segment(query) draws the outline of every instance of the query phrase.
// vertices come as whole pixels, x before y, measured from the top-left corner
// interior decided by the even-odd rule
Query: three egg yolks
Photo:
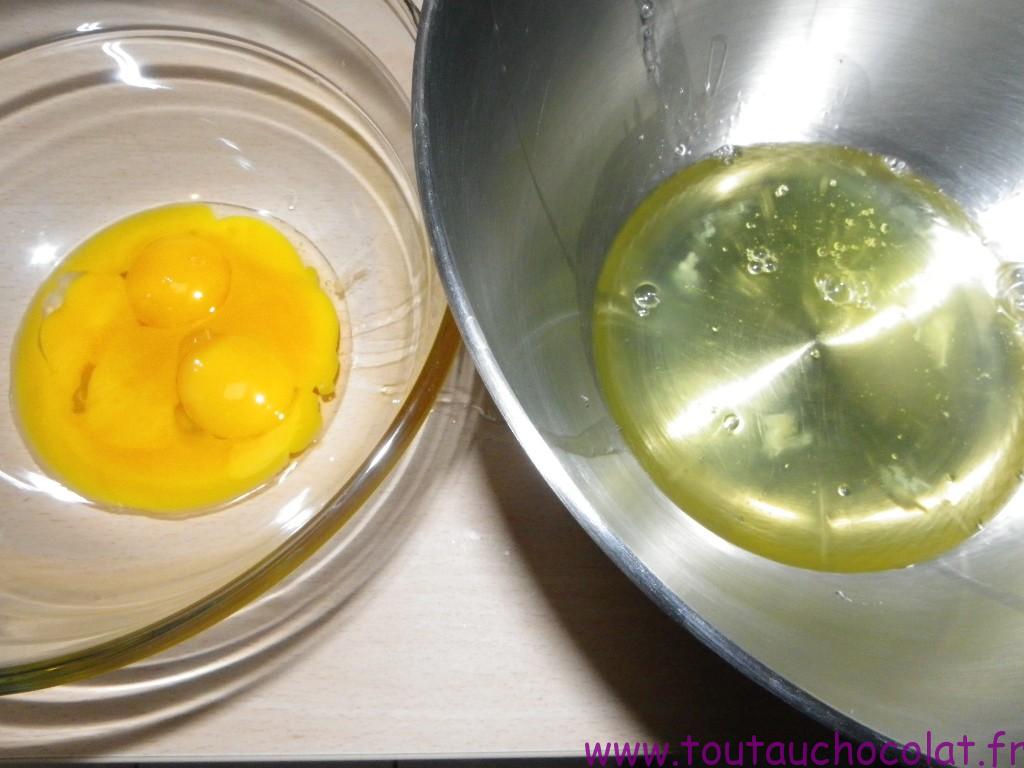
[[[12,357],[13,405],[23,437],[38,461],[54,478],[95,503],[152,512],[190,512],[228,502],[268,482],[313,442],[321,427],[321,402],[334,396],[339,370],[339,316],[313,269],[305,265],[289,240],[266,221],[249,216],[218,217],[210,207],[196,204],[156,209],[130,217],[94,236],[66,258],[33,299],[16,340]]]

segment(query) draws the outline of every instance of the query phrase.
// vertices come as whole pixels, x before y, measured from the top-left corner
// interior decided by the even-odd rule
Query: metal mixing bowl
[[[690,519],[657,490],[626,447],[601,400],[590,359],[589,320],[595,283],[611,239],[633,208],[660,180],[724,144],[817,141],[849,145],[903,158],[972,212],[994,246],[1012,258],[1024,209],[1020,134],[1024,121],[1024,6],[1017,0],[955,0],[598,0],[585,4],[436,0],[426,4],[419,42],[414,113],[420,183],[439,263],[464,336],[490,391],[529,455],[578,520],[617,563],[666,610],[734,664],[802,710],[855,735],[913,741],[970,738],[986,744],[994,731],[1024,726],[1018,705],[1024,695],[1024,665],[1018,639],[1024,632],[1024,517],[1019,493],[980,534],[940,558],[906,569],[853,575],[813,572],[771,562],[726,543]]]

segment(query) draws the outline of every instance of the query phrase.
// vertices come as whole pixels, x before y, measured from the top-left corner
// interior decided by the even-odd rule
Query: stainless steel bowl
[[[822,140],[899,156],[976,214],[993,243],[1010,253],[1022,243],[1024,149],[1024,7],[1019,0],[641,0],[597,0],[587,3],[434,0],[426,4],[419,42],[414,117],[420,183],[436,251],[452,305],[480,372],[521,443],[566,505],[608,554],[667,611],[745,672],[805,711],[854,735],[884,737],[901,742],[969,738],[986,744],[997,729],[1022,737],[1024,602],[1024,498],[1018,494],[985,530],[939,559],[906,569],[857,575],[819,573],[781,565],[735,548],[689,519],[659,493],[625,446],[601,401],[590,359],[589,319],[595,282],[610,240],[631,210],[662,178],[722,145]]]

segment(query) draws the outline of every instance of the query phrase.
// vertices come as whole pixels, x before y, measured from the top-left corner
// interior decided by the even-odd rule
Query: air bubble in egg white
[[[649,283],[644,283],[636,288],[633,295],[633,300],[634,308],[637,314],[642,317],[646,317],[659,305],[661,300],[656,287]]]

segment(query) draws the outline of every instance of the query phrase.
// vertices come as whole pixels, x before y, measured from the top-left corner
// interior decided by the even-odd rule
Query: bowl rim
[[[431,134],[426,79],[435,38],[441,39],[440,18],[459,3],[452,0],[424,0],[417,39],[413,83],[413,136],[417,179],[428,232],[448,301],[466,348],[493,401],[538,472],[587,534],[627,577],[662,610],[733,667],[795,709],[827,727],[862,742],[896,743],[891,739],[834,708],[776,672],[732,641],[658,578],[605,523],[566,472],[529,417],[505,376],[479,324],[458,270],[445,227],[431,163],[434,147]]]
[[[368,501],[404,457],[432,409],[461,347],[461,337],[450,310],[444,307],[432,343],[410,391],[382,437],[353,474],[309,521],[288,536],[277,548],[230,581],[187,606],[153,623],[93,646],[40,660],[0,668],[0,696],[26,692],[83,680],[125,666],[175,646],[231,616],[283,581],[339,532]],[[402,0],[384,0],[411,36],[410,43],[415,36],[415,7]],[[305,0],[289,0],[289,10],[317,15],[323,24],[342,27],[337,21]],[[391,79],[398,91],[402,90],[386,67],[362,41],[352,35],[352,40]]]

